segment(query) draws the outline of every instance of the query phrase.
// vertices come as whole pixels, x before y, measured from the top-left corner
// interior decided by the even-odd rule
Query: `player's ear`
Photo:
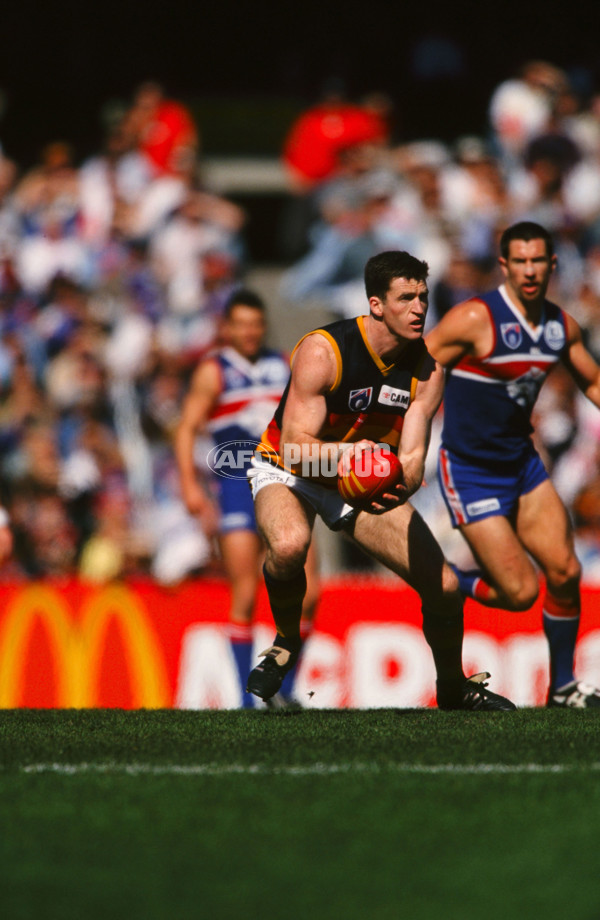
[[[501,255],[498,259],[498,262],[505,276],[508,274],[507,264],[507,260],[503,257]]]
[[[558,260],[556,254],[553,254],[550,260],[550,268],[552,272],[556,269]]]
[[[372,314],[380,318],[383,314],[383,305],[381,300],[379,297],[371,296],[369,300],[370,309]]]

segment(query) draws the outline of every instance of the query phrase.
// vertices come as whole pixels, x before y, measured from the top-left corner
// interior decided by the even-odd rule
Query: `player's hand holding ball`
[[[375,514],[380,514],[404,502],[408,498],[401,462],[393,451],[387,446],[379,446],[369,441],[361,441],[351,446],[341,457],[338,467],[338,491],[347,503],[360,510]]]

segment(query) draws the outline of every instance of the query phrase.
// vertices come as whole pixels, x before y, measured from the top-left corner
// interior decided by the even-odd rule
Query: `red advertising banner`
[[[229,592],[225,581],[200,579],[169,590],[148,581],[131,581],[99,587],[76,581],[3,585],[0,599],[0,707],[234,708],[241,703],[241,691],[225,631]],[[354,707],[359,708],[433,706],[435,678],[431,654],[422,636],[419,600],[415,593],[391,578],[339,578],[324,583],[313,633],[306,647],[298,679],[298,693],[305,706],[323,708]],[[544,704],[548,671],[548,650],[541,628],[541,602],[525,614],[497,611],[466,603],[464,657],[466,672],[491,671],[490,687],[511,697],[519,706]],[[600,681],[600,590],[584,589],[582,619],[577,651],[578,677],[597,685]],[[265,592],[260,595],[255,628],[255,649],[257,653],[272,642],[273,630]]]

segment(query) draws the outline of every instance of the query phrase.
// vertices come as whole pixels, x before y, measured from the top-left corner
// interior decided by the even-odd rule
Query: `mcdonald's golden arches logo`
[[[99,705],[97,697],[103,652],[105,648],[108,627],[114,620],[119,628],[131,679],[133,708],[161,708],[170,706],[170,693],[163,653],[147,612],[139,597],[124,585],[111,585],[91,594],[84,600],[79,618],[75,619],[64,596],[55,588],[42,582],[21,589],[10,602],[0,626],[0,708],[18,707],[22,698],[26,657],[31,636],[37,621],[42,622],[55,663],[57,706],[63,708],[85,708]]]

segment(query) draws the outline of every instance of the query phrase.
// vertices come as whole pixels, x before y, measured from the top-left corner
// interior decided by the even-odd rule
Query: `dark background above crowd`
[[[600,53],[597,40],[598,11],[582,2],[540,4],[507,0],[503,4],[435,1],[425,4],[340,2],[288,4],[238,2],[145,4],[135,0],[110,0],[98,5],[61,1],[49,4],[23,0],[5,5],[2,14],[3,47],[0,62],[0,87],[5,95],[0,130],[5,153],[26,166],[35,162],[49,137],[69,139],[80,159],[95,151],[104,132],[103,120],[111,104],[126,101],[137,83],[150,77],[164,83],[168,92],[186,102],[204,127],[205,154],[248,153],[278,154],[278,141],[297,113],[316,98],[331,74],[341,77],[350,96],[376,90],[388,93],[394,105],[396,142],[429,136],[450,140],[465,133],[480,133],[485,125],[486,107],[493,87],[531,57],[545,58],[566,69],[582,94],[591,91],[600,74]],[[207,108],[214,112],[216,97],[221,118],[205,118]],[[242,100],[245,106],[245,118],[233,118]]]

